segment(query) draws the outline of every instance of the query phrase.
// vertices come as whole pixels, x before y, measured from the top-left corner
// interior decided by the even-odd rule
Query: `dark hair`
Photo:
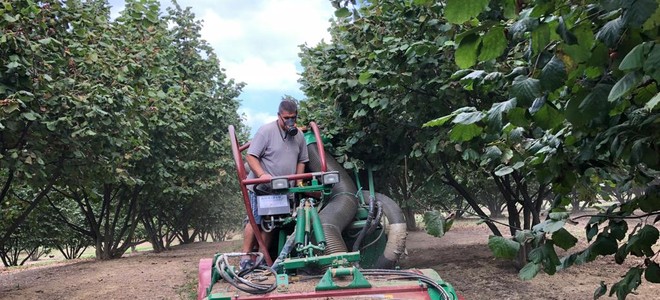
[[[282,100],[279,106],[278,113],[287,112],[292,113],[296,113],[297,111],[297,103],[291,100]]]

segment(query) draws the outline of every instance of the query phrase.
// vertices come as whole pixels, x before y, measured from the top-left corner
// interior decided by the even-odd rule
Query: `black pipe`
[[[405,242],[407,234],[407,228],[405,218],[403,213],[399,206],[391,198],[379,193],[375,193],[375,200],[381,203],[383,213],[387,218],[389,224],[387,238],[385,249],[375,264],[375,268],[392,268],[394,267],[405,250]],[[362,191],[365,198],[371,200],[369,191]]]
[[[374,211],[376,203],[377,203],[375,200],[371,199],[371,194],[369,197],[369,201],[368,206],[369,206],[367,218],[364,227],[361,229],[359,234],[353,245],[352,251],[358,251],[360,248],[365,237],[367,236],[368,232],[372,227],[372,223],[374,220],[375,215]]]
[[[349,251],[342,237],[342,232],[353,220],[357,211],[358,203],[356,195],[357,189],[353,181],[349,176],[344,168],[330,155],[326,155],[325,159],[328,171],[338,171],[340,179],[339,183],[334,185],[330,197],[331,200],[323,207],[319,214],[323,230],[326,237],[326,254],[330,254]],[[308,166],[311,171],[316,172],[321,170],[321,159],[315,142],[307,145],[309,156],[309,161]]]

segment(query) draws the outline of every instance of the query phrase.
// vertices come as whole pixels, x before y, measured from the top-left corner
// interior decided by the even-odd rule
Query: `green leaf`
[[[626,8],[623,14],[623,19],[626,24],[633,28],[639,28],[651,17],[658,7],[658,0],[631,0],[629,1],[621,2],[623,3],[622,7]]]
[[[484,35],[482,39],[482,45],[478,58],[480,61],[484,61],[494,59],[502,55],[504,51],[508,45],[506,36],[504,32],[504,27],[498,26],[487,31]]]
[[[450,76],[450,80],[456,80],[462,78],[473,71],[472,69],[462,69],[455,72]]]
[[[561,229],[562,229],[566,222],[565,220],[546,220],[538,224],[533,227],[535,230],[539,230],[548,233],[553,233]]]
[[[16,68],[20,66],[19,62],[15,61],[13,61],[11,62],[6,65],[7,69],[11,70],[12,69]]]
[[[595,37],[606,45],[610,48],[617,48],[617,44],[621,36],[624,27],[624,23],[621,17],[620,17],[606,23],[597,33]]]
[[[337,9],[334,13],[337,18],[344,18],[350,16],[351,14],[348,8],[342,7],[344,8]]]
[[[7,114],[8,114],[19,109],[20,106],[19,103],[13,102],[6,105],[2,106],[2,110]]]
[[[593,299],[597,299],[606,294],[607,290],[607,287],[604,283],[604,281],[600,281],[600,284],[598,288],[594,291],[594,295]]]
[[[628,243],[624,243],[617,251],[615,254],[615,262],[618,264],[622,264],[625,260],[628,254],[629,254],[629,250]]]
[[[641,82],[643,77],[641,73],[637,71],[634,71],[627,74],[617,82],[611,90],[608,97],[608,101],[613,102],[617,100],[623,96],[627,94],[633,89]]]
[[[565,229],[564,228],[560,228],[560,229],[552,233],[552,239],[557,246],[565,250],[567,250],[571,248],[577,244],[578,240],[576,237],[575,237]]]
[[[641,228],[638,234],[640,238],[639,242],[643,245],[648,246],[648,249],[649,248],[656,243],[659,237],[659,233],[658,229],[651,225],[648,225],[648,224]]]
[[[618,240],[623,240],[628,230],[627,222],[623,221],[610,220],[609,229],[611,236],[617,239]]]
[[[353,169],[354,165],[352,162],[348,161],[347,161],[343,163],[343,167],[348,170]]]
[[[56,131],[57,127],[55,126],[57,126],[56,122],[45,122],[46,126],[49,131]]]
[[[463,69],[467,69],[476,64],[477,58],[477,52],[479,45],[481,41],[481,37],[475,34],[471,34],[463,38],[455,52],[455,61],[458,66]]]
[[[650,213],[660,210],[660,199],[659,190],[660,188],[656,185],[647,188],[644,194],[635,199],[636,202],[639,203],[639,207],[643,212]]]
[[[458,114],[453,120],[452,122],[454,123],[467,125],[468,124],[472,124],[481,121],[485,116],[484,112],[479,111],[475,111],[477,112],[466,112]]]
[[[496,128],[500,128],[502,124],[502,114],[507,112],[516,106],[517,100],[514,98],[509,99],[509,100],[501,102],[493,103],[490,109],[487,113],[488,122],[490,127]]]
[[[654,283],[660,283],[660,267],[656,262],[652,261],[650,261],[646,269],[644,274],[647,281]]]
[[[553,107],[549,105],[544,105],[541,109],[532,116],[534,120],[541,128],[546,129],[552,129],[558,126],[563,123],[564,119],[563,114]]]
[[[618,246],[616,240],[610,237],[603,234],[599,234],[594,242],[590,247],[591,251],[596,254],[602,255],[602,256],[614,254],[617,252]]]
[[[514,107],[509,111],[507,115],[510,122],[514,125],[520,127],[527,127],[530,123],[531,122],[527,119],[526,114],[527,110],[523,108],[518,107]]]
[[[512,109],[512,108],[516,107],[516,98],[512,98],[506,101],[493,103],[493,104],[488,111],[488,115],[495,114],[500,114],[505,113]]]
[[[368,83],[370,78],[372,77],[372,73],[368,72],[364,72],[360,73],[358,80],[360,84],[366,84]]]
[[[35,113],[30,111],[30,112],[23,113],[22,116],[29,121],[35,121],[39,116],[39,115]]]
[[[463,151],[463,152],[461,156],[463,160],[468,161],[472,161],[476,160],[480,158],[479,153],[478,153],[474,150],[470,148]]]
[[[610,291],[610,296],[616,293],[618,299],[626,299],[627,295],[629,294],[637,288],[641,282],[641,277],[643,270],[637,267],[634,267],[629,269],[623,279],[613,285]]]
[[[534,278],[538,273],[541,269],[541,264],[531,262],[527,264],[519,271],[519,278],[522,280],[530,280]]]
[[[486,148],[486,150],[484,154],[484,158],[496,159],[500,157],[502,155],[502,151],[497,146],[493,145]]]
[[[565,66],[563,61],[557,56],[553,56],[551,60],[544,66],[539,77],[539,80],[542,88],[547,91],[553,91],[560,87],[564,86],[564,84],[567,78],[567,74]]]
[[[17,21],[18,19],[16,17],[12,16],[9,14],[5,13],[4,16],[5,21],[10,22],[8,23],[13,23]],[[19,17],[21,16],[19,15],[18,15]]]
[[[580,112],[583,113],[583,117],[590,118],[596,117],[600,113],[607,111],[609,111],[609,106],[604,104],[609,102],[605,101],[607,98],[612,86],[607,84],[597,84],[578,106]]]
[[[425,212],[423,218],[427,233],[435,237],[442,237],[445,233],[445,226],[446,220],[439,211],[429,211]]]
[[[643,68],[644,58],[644,44],[639,44],[632,49],[623,59],[619,65],[619,70],[635,70]]]
[[[423,124],[423,127],[432,127],[441,126],[445,124],[448,121],[455,116],[454,114],[450,114],[427,122]]]
[[[471,140],[479,135],[483,132],[483,128],[474,124],[456,124],[450,132],[450,139],[455,142],[463,142]]]
[[[444,12],[447,21],[452,23],[459,24],[463,23],[468,20],[479,15],[487,6],[490,0],[472,0],[468,1],[460,0],[447,0],[447,3],[445,7]]]
[[[533,115],[541,109],[545,103],[547,99],[547,96],[541,96],[543,97],[536,98],[529,109],[528,109],[531,115],[532,114]]]
[[[559,24],[556,30],[556,32],[564,41],[567,45],[573,45],[578,43],[577,38],[574,34],[567,29],[563,16],[559,16]]]
[[[512,98],[514,97],[519,101],[524,104],[531,103],[533,100],[542,95],[540,89],[540,84],[539,80],[534,78],[530,78],[524,75],[520,75],[514,79],[511,89]]]
[[[490,236],[488,242],[489,248],[495,257],[508,259],[512,259],[516,257],[520,248],[521,244],[515,241],[499,236]]]
[[[550,42],[550,28],[547,24],[543,23],[534,30],[533,30],[531,34],[532,48],[532,55],[536,56],[540,54],[543,50]]]
[[[513,172],[514,170],[515,169],[509,166],[501,165],[495,170],[494,174],[499,177],[507,175]]]

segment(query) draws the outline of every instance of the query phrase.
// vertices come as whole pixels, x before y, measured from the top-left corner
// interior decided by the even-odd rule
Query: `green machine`
[[[305,133],[310,160],[307,173],[263,179],[247,179],[247,170],[241,154],[249,147],[249,142],[240,145],[233,126],[228,127],[233,153],[246,211],[257,210],[262,219],[259,225],[251,214],[247,214],[254,232],[270,232],[274,240],[268,247],[260,234],[255,235],[261,252],[241,253],[217,253],[214,257],[200,260],[198,279],[198,299],[384,299],[439,299],[448,300],[463,299],[432,269],[398,270],[396,265],[405,248],[406,226],[402,211],[395,202],[385,195],[374,192],[372,176],[369,171],[369,190],[363,190],[356,175],[355,182],[331,156],[326,156],[317,126],[312,122],[308,127],[312,129]],[[236,262],[247,254],[255,260],[253,266],[239,271]],[[257,207],[252,207],[247,189],[248,185],[255,185]],[[305,183],[300,186],[291,186],[297,179]]]

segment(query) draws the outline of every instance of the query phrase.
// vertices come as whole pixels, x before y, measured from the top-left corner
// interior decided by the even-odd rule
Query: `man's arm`
[[[299,174],[304,173],[305,167],[305,163],[297,163],[296,170],[296,174]],[[301,186],[302,184],[302,180],[297,180],[296,183],[297,186]]]
[[[270,178],[271,175],[266,173],[263,169],[257,157],[254,156],[250,154],[248,154],[247,156],[246,154],[246,159],[250,168],[254,173],[257,179],[258,178]]]

